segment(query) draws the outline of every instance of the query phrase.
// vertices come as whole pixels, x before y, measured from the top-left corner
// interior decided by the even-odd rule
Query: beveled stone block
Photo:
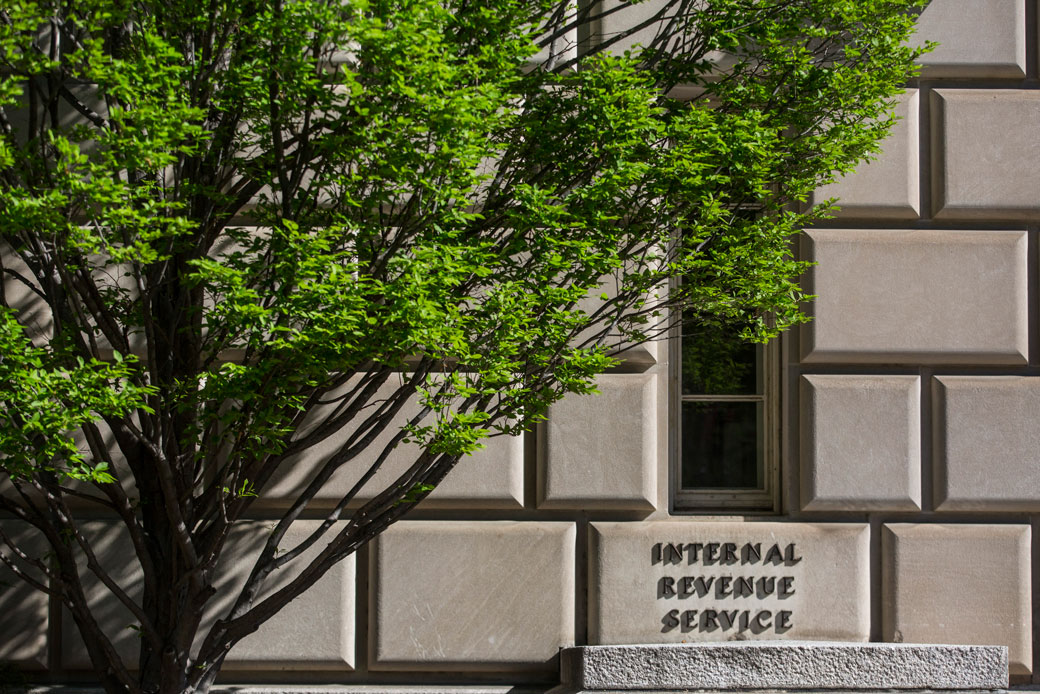
[[[24,144],[28,139],[31,129],[31,113],[28,107],[29,97],[25,92],[17,96],[17,105],[6,106],[6,115],[10,124],[15,141]],[[74,82],[70,79],[64,85],[75,98],[88,108],[104,118],[109,118],[108,104],[96,85]],[[63,96],[56,100],[54,114],[57,119],[57,127],[65,131],[79,125],[95,128],[86,117]],[[36,102],[37,128],[43,113],[47,112],[47,105]],[[83,141],[82,148],[87,152],[93,152],[97,147],[96,141]],[[49,36],[43,39],[44,51],[49,50],[49,43],[53,38]]]
[[[551,60],[558,64],[573,60],[577,57],[578,47],[578,30],[575,23],[577,10],[577,2],[569,3],[566,13],[557,26],[552,26],[551,21],[543,25],[545,32],[536,38],[536,43],[549,42],[527,61],[528,65],[532,67],[545,65]],[[550,21],[556,18],[549,16]]]
[[[870,636],[869,533],[867,525],[836,523],[663,522],[601,522],[590,525],[589,643],[602,645],[720,641],[751,639],[804,639],[826,641],[868,641]]]
[[[917,20],[916,36],[922,43],[926,40],[939,42],[938,46],[918,61],[923,66],[922,76],[928,78],[964,77],[1025,78],[1026,48],[1024,0],[932,0]]]
[[[882,639],[896,642],[1007,645],[1011,674],[1028,674],[1032,663],[1031,636],[1032,623],[1029,525],[887,524],[882,529]]]
[[[336,566],[305,592],[232,649],[225,664],[226,670],[259,669],[307,670],[350,669],[354,661],[354,606],[355,564],[352,555]],[[217,618],[231,606],[273,522],[242,523],[232,531],[214,582],[219,592],[207,606],[199,633],[201,638]],[[143,580],[141,570],[121,524],[97,521],[83,523],[84,534],[94,542],[94,550],[103,569],[136,601],[141,601]],[[136,665],[140,641],[136,617],[110,593],[95,576],[84,574],[84,588],[93,613],[125,662],[132,667]],[[62,665],[70,669],[87,669],[92,666],[69,611],[63,610]],[[319,521],[298,521],[286,536],[284,549],[293,547],[318,525]],[[261,591],[261,598],[285,584],[300,571],[298,564],[290,563]],[[325,547],[320,541],[303,556],[311,556]]]
[[[538,508],[587,508],[653,510],[655,506],[657,478],[657,378],[655,374],[609,375],[597,377],[599,393],[585,396],[569,395],[549,408],[544,429],[544,444],[539,456]]]
[[[422,508],[469,508],[522,509],[524,492],[523,436],[497,436],[482,441],[485,447],[461,459],[457,465],[422,504]],[[264,500],[279,505],[289,505],[310,481],[314,473],[348,438],[353,430],[349,427],[334,433],[321,443],[287,462],[278,472],[278,477],[263,493]],[[359,455],[335,473],[315,498],[317,502],[334,505],[351,489],[406,422],[421,410],[417,400],[406,405],[383,432]],[[404,473],[419,455],[419,446],[402,443],[393,450],[381,467],[361,490],[354,505],[370,499]],[[393,376],[372,399],[372,403],[386,398],[399,387],[399,376]]]
[[[934,424],[935,498],[936,509],[944,511],[1040,511],[1040,430],[1036,425],[1040,412],[1040,378],[1001,376],[938,376],[933,381]]]
[[[336,565],[310,588],[295,599],[253,633],[242,640],[229,652],[224,668],[228,671],[248,669],[271,670],[349,670],[355,666],[355,556],[350,555]],[[216,586],[227,598],[213,605],[226,611],[246,578],[268,535],[271,522],[246,523],[237,530],[229,545],[222,574]],[[304,564],[293,562],[272,576],[259,596],[262,600],[294,579]],[[283,543],[286,550],[296,546],[320,525],[320,521],[296,521],[286,535]],[[300,557],[300,562],[308,562],[326,546],[327,540],[320,540]],[[342,522],[329,530],[325,537],[330,539],[342,527]],[[209,624],[218,611],[211,610]]]
[[[610,42],[610,51],[619,54],[645,44],[653,40],[658,31],[663,28],[660,22],[650,22],[664,8],[667,0],[650,0],[638,3],[629,3],[622,0],[600,0],[591,10],[588,24],[589,42],[593,45]],[[647,25],[626,38],[620,37],[623,32],[643,24]]]
[[[589,44],[596,45],[610,42],[609,52],[620,55],[627,50],[635,50],[638,46],[644,46],[653,41],[658,32],[663,30],[672,34],[667,46],[673,46],[689,38],[676,30],[671,19],[680,5],[663,0],[646,0],[638,2],[629,2],[625,0],[600,0],[592,8],[587,26]],[[735,55],[713,50],[706,57],[714,63],[718,71],[724,71],[736,63]],[[663,20],[651,21],[664,7],[670,11]],[[621,33],[636,27],[642,27],[630,35],[622,38]]]
[[[938,219],[977,219],[984,218],[1033,219],[1040,215],[1040,167],[1035,166],[1040,154],[1040,138],[1035,137],[1040,125],[1040,92],[1029,90],[974,89],[970,90],[945,89],[933,91],[933,190],[934,216]]]
[[[136,667],[140,645],[138,631],[139,621],[98,579],[87,571],[85,558],[80,555],[78,559],[84,592],[92,614],[124,663],[132,668]],[[140,604],[143,592],[143,579],[139,564],[134,556],[127,533],[120,522],[88,521],[80,524],[83,535],[88,539],[102,569],[123,589],[130,599]],[[90,660],[79,632],[68,609],[62,608],[61,666],[66,669],[83,670],[91,668]]]
[[[553,672],[559,648],[574,642],[574,583],[575,525],[561,522],[418,522],[397,522],[375,540],[371,563],[370,670],[441,670],[464,671],[495,670]]]
[[[901,363],[1026,364],[1028,349],[1028,284],[1026,232],[1022,231],[848,230],[822,229],[804,233],[805,257],[818,263],[808,272],[812,292],[818,296],[809,308],[815,319],[802,329],[802,356],[805,363]]]
[[[49,306],[35,292],[20,281],[14,278],[13,272],[25,278],[33,277],[30,269],[7,243],[0,241],[0,259],[5,267],[13,274],[4,273],[0,280],[6,304],[16,312],[15,316],[32,339],[49,339],[53,330],[53,319]],[[34,290],[39,288],[34,282]]]
[[[19,669],[40,669],[47,668],[48,596],[22,580],[6,564],[0,563],[0,614],[4,615],[0,622],[0,662],[12,663]],[[41,559],[47,555],[48,550],[44,537],[25,522],[5,520],[0,522],[0,530],[20,549],[33,559]],[[47,581],[39,571],[19,559],[15,565],[34,579],[46,585]],[[13,559],[12,555],[6,546],[0,543],[0,552]]]
[[[920,510],[920,378],[915,376],[805,375],[801,381],[801,498],[803,510]]]
[[[651,340],[639,344],[626,338],[614,324],[603,336],[605,324],[599,323],[579,332],[571,342],[575,346],[591,344],[595,340],[599,340],[603,348],[621,362],[621,368],[632,371],[645,370],[641,367],[653,366],[661,358],[660,349],[661,340]],[[596,286],[591,288],[582,299],[577,302],[576,308],[589,316],[597,315],[606,303],[616,302],[619,292],[631,285],[623,280],[623,270],[618,270],[614,274],[603,275]],[[646,305],[631,307],[624,315],[631,315],[642,313],[645,319],[647,308],[660,301],[666,293],[666,289],[662,288],[661,293],[650,293]],[[654,333],[652,318],[651,323],[643,327],[647,333]],[[611,315],[612,310],[608,309],[607,316]],[[632,271],[639,271],[633,265]]]
[[[856,217],[910,219],[918,217],[920,213],[918,90],[911,89],[899,98],[894,114],[899,120],[893,125],[890,133],[883,143],[883,150],[875,160],[861,164],[855,172],[832,184],[820,188],[813,196],[815,201],[838,197],[836,217]]]
[[[26,335],[38,345],[45,344],[53,335],[54,323],[51,308],[39,295],[40,285],[34,273],[22,259],[7,243],[0,242],[0,261],[8,272],[0,280],[7,306],[14,310],[16,319],[25,330]],[[126,291],[129,296],[136,296],[134,282],[130,277],[130,266],[126,264],[111,264],[101,269],[94,268],[94,280],[100,292]],[[147,357],[146,339],[141,331],[132,331],[128,337],[129,351],[140,357]],[[97,342],[101,358],[110,357],[113,347],[107,336],[99,332],[91,336]],[[14,279],[15,274],[31,284],[32,289],[20,279]]]

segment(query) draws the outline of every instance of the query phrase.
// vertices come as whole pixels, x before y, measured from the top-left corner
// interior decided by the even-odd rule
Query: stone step
[[[560,657],[563,686],[572,691],[601,692],[706,690],[711,691],[757,690],[837,690],[855,692],[886,690],[947,690],[970,691],[998,690],[1008,688],[1008,654],[1005,646],[931,645],[920,644],[749,641],[718,643],[605,646],[584,646],[564,649]]]

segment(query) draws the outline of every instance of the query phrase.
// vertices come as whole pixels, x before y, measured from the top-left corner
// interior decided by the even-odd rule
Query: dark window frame
[[[678,513],[742,513],[775,514],[780,512],[780,462],[781,453],[780,430],[780,367],[781,359],[779,338],[758,347],[761,370],[761,394],[749,395],[683,395],[681,325],[676,325],[669,340],[669,423],[671,499],[672,511]],[[756,434],[761,449],[762,483],[755,488],[683,488],[682,402],[753,402],[762,404],[761,416]]]

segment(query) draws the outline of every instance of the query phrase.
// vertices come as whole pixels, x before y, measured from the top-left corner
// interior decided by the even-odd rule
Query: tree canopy
[[[0,480],[0,508],[45,539],[48,559],[23,551],[11,536],[0,537],[0,558],[26,580],[61,600],[81,633],[99,678],[109,692],[206,692],[231,648],[327,571],[421,501],[459,460],[489,436],[518,434],[565,393],[586,393],[625,347],[664,336],[681,315],[692,329],[761,341],[804,319],[792,236],[825,212],[805,203],[812,191],[875,151],[890,124],[891,99],[912,75],[918,50],[906,46],[918,0],[657,0],[650,17],[617,34],[596,34],[633,9],[623,2],[574,6],[549,0],[273,0],[269,2],[167,0],[11,0],[0,7]],[[302,454],[321,448],[321,461],[301,471],[306,482],[275,521],[248,579],[215,621],[204,622],[231,533]],[[143,585],[119,585],[101,566],[80,518],[100,510],[123,524]],[[137,665],[122,660],[84,596],[85,581],[101,582],[134,617],[142,639]],[[402,440],[417,442],[418,456],[388,486],[362,502],[358,494]],[[332,477],[349,469],[354,484],[332,503],[316,502]],[[286,532],[302,517],[323,521],[301,544],[285,547]],[[264,594],[273,574],[289,571],[293,580]]]

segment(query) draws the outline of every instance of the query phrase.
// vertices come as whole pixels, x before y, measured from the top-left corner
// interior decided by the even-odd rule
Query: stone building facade
[[[922,16],[919,35],[942,42],[898,106],[899,120],[879,159],[819,193],[843,200],[839,216],[803,236],[800,253],[817,264],[805,280],[815,295],[813,322],[758,357],[759,376],[748,392],[707,396],[683,392],[676,344],[651,344],[600,380],[600,396],[566,399],[551,409],[545,426],[521,438],[497,441],[461,465],[409,520],[395,525],[230,654],[223,679],[243,683],[429,684],[494,683],[549,685],[558,680],[558,650],[569,645],[779,639],[1006,645],[1013,683],[1037,682],[1035,528],[1040,521],[1040,368],[1037,258],[1040,228],[1040,13],[1036,0],[935,0]],[[0,657],[55,681],[86,680],[88,663],[67,614],[40,594],[18,588],[6,592]],[[690,445],[689,430],[709,417],[751,437],[752,482],[741,489],[685,487],[681,449]],[[274,510],[295,485],[288,479],[264,501]],[[130,621],[114,608],[104,615],[114,633]],[[119,568],[119,537],[113,537],[104,562]],[[242,533],[242,552],[262,533],[264,517],[257,517],[256,534]],[[135,649],[134,634],[123,629],[122,648]],[[738,426],[737,402],[754,411]],[[100,519],[93,529],[101,537],[111,528]],[[727,437],[708,446],[728,451]]]

